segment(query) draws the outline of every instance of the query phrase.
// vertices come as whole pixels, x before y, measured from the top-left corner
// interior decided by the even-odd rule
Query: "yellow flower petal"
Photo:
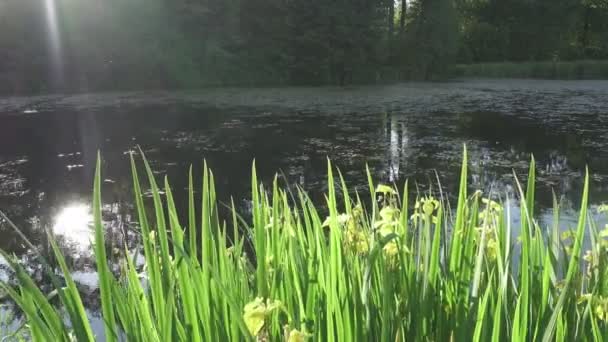
[[[252,302],[251,302],[245,306],[243,318],[251,335],[256,336],[260,331],[263,328],[266,314],[266,310],[265,305],[262,298],[258,297]]]
[[[387,195],[385,194],[392,195],[396,195],[397,193],[392,187],[385,185],[381,184],[377,186],[376,193],[381,193]]]
[[[394,220],[398,215],[398,210],[392,207],[388,206],[382,209],[379,214],[382,219],[382,220],[389,221]]]
[[[258,297],[253,301],[245,305],[243,317],[249,331],[253,336],[257,336],[263,327],[266,319],[273,311],[281,307],[281,301],[268,301],[264,302],[264,298]]]
[[[311,335],[300,331],[296,329],[294,329],[289,333],[288,342],[303,342],[307,340]]]

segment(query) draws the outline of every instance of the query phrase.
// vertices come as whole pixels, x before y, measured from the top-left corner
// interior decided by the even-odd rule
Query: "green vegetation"
[[[154,211],[146,212],[136,165],[132,159],[134,191],[146,267],[141,274],[132,260],[124,259],[118,279],[109,270],[100,213],[100,167],[98,162],[94,187],[95,249],[101,289],[101,301],[107,341],[126,337],[129,341],[231,341],[244,340],[303,341],[310,337],[318,341],[450,341],[547,341],[608,340],[608,233],[587,220],[588,174],[585,183],[578,225],[563,233],[558,230],[559,208],[556,200],[554,224],[545,232],[534,219],[535,165],[532,159],[526,190],[520,188],[521,223],[514,227],[509,204],[504,206],[478,191],[470,194],[467,188],[467,158],[465,152],[456,206],[451,209],[442,197],[426,194],[410,201],[407,182],[402,193],[387,185],[374,185],[369,174],[370,207],[366,208],[358,194],[350,194],[342,176],[334,177],[335,169],[328,164],[327,219],[300,190],[294,199],[274,182],[270,189],[258,183],[254,165],[252,173],[252,215],[244,220],[233,208],[231,222],[220,222],[213,173],[204,167],[200,206],[195,205],[192,170],[189,179],[187,222],[180,222],[168,180],[164,181],[164,198],[148,165],[144,160],[153,197]],[[54,278],[64,312],[53,307],[23,269],[11,258],[19,283],[18,289],[2,284],[25,314],[31,336],[35,341],[91,341],[94,337],[79,294],[57,246],[53,243],[54,254],[65,278],[65,285]],[[69,316],[70,326],[64,323],[62,312]]]
[[[580,60],[582,61],[544,62],[532,62],[514,63],[510,62],[498,63],[483,63],[463,65],[457,65],[454,72],[456,76],[465,77],[515,78],[561,79],[565,80],[586,79],[608,79],[608,61],[594,60]]]
[[[261,85],[369,83],[411,79],[427,80],[446,78],[455,64],[506,62],[520,63],[546,61],[608,60],[608,0],[602,0],[383,0],[90,0],[1,0],[0,5],[0,93],[18,94],[32,92],[113,90],[155,88],[189,88],[214,85]]]

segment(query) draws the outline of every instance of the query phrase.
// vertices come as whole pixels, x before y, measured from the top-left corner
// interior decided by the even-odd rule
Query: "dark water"
[[[121,232],[130,220],[131,205],[129,155],[138,145],[142,147],[158,175],[168,175],[178,196],[183,195],[190,163],[199,171],[205,158],[215,174],[220,198],[227,201],[232,194],[240,208],[246,211],[252,159],[256,159],[258,173],[267,181],[280,170],[283,183],[301,186],[319,200],[326,186],[325,178],[328,157],[340,168],[350,186],[364,188],[366,162],[379,181],[402,183],[407,178],[417,181],[422,189],[435,180],[435,171],[445,191],[456,191],[463,144],[467,143],[471,164],[470,187],[514,194],[513,170],[523,178],[532,152],[538,161],[538,201],[544,217],[550,217],[551,190],[563,198],[565,223],[573,221],[580,195],[584,168],[588,164],[592,173],[591,202],[595,205],[608,201],[608,81],[472,81],[441,83],[415,83],[387,86],[340,88],[220,89],[180,92],[114,93],[0,99],[0,208],[20,226],[34,243],[44,245],[43,227],[51,228],[60,236],[78,271],[74,275],[83,285],[95,288],[95,280],[86,256],[90,255],[89,206],[93,171],[98,149],[103,157],[103,185],[104,217],[110,230]],[[16,253],[27,261],[29,251],[5,223],[0,222],[0,248]],[[0,279],[8,279],[10,274],[0,262]]]

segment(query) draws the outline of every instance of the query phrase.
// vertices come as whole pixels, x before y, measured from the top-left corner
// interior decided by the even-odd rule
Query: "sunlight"
[[[5,269],[0,269],[0,282],[6,283],[6,282],[10,281],[10,278]],[[0,292],[0,296],[1,298],[1,294]]]
[[[61,43],[56,4],[56,0],[45,0],[45,8],[47,27],[47,38],[48,46],[51,58],[51,62],[52,68],[51,73],[54,78],[53,82],[62,83],[63,67],[63,63],[61,51]]]
[[[0,257],[0,282],[8,282],[10,278],[8,273],[7,272],[6,268],[9,268],[10,266],[6,260],[1,254]],[[0,289],[0,298],[2,298],[2,292]]]
[[[62,237],[72,244],[78,249],[83,251],[88,249],[91,246],[93,237],[91,227],[93,218],[90,212],[90,208],[86,205],[82,204],[76,204],[65,207],[57,216],[53,228],[54,233]]]

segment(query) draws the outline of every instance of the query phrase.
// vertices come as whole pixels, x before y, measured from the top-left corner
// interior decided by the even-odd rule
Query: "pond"
[[[0,207],[35,244],[45,245],[43,229],[49,227],[62,239],[62,245],[69,251],[82,286],[95,287],[94,275],[86,257],[90,252],[90,199],[93,171],[99,149],[102,155],[104,218],[109,228],[121,231],[130,221],[132,202],[129,154],[140,145],[157,175],[168,175],[178,197],[183,197],[189,165],[200,171],[204,159],[214,172],[220,199],[227,202],[233,197],[240,208],[246,211],[252,161],[256,160],[258,174],[268,183],[277,171],[283,183],[304,188],[319,202],[326,187],[327,157],[341,170],[350,186],[364,191],[366,184],[365,168],[367,163],[377,181],[401,183],[407,178],[418,183],[420,192],[439,180],[447,194],[456,192],[463,146],[467,145],[470,158],[470,187],[515,196],[514,172],[523,180],[532,153],[538,162],[538,203],[543,217],[551,217],[552,190],[562,199],[564,224],[575,221],[586,164],[592,173],[591,202],[594,206],[608,200],[608,81],[467,80],[441,83],[407,83],[394,85],[338,88],[259,88],[205,89],[196,91],[109,93],[0,98]],[[6,223],[0,222],[0,248],[28,259],[27,247]],[[4,269],[0,264],[0,277],[9,277]]]

